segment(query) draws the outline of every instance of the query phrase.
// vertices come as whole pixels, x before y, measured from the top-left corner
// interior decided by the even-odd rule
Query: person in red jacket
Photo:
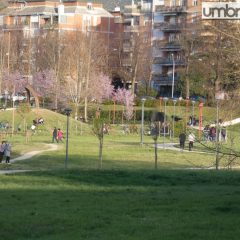
[[[57,137],[59,143],[60,141],[63,142],[62,138],[63,140],[63,133],[60,128],[58,128]]]

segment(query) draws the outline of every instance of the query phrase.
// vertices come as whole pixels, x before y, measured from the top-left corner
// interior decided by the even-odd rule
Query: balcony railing
[[[186,6],[171,6],[173,7],[167,6],[157,5],[155,8],[155,12],[160,12],[164,14],[165,12],[165,14],[174,13],[183,13],[187,12],[187,10]]]
[[[159,57],[155,57],[153,61],[154,64],[156,64],[168,66],[172,66],[173,64],[173,60],[168,58]],[[174,62],[175,65],[184,65],[184,60],[180,59],[175,59]]]
[[[123,23],[123,18],[121,17],[114,17],[114,23]]]
[[[29,29],[29,25],[25,24],[13,24],[9,25],[5,24],[3,25],[3,29],[8,30],[22,30]]]
[[[131,32],[125,32],[124,35],[124,39],[129,39],[133,38],[133,34],[132,36]]]
[[[123,66],[127,67],[132,65],[131,60],[125,59],[127,60],[123,60],[122,62],[122,66]]]
[[[125,26],[124,28],[124,32],[138,32],[139,30],[138,26]]]
[[[154,28],[161,29],[159,30],[166,31],[179,31],[183,29],[185,25],[186,24],[181,23],[177,23],[161,22],[155,22],[154,24]]]
[[[123,44],[123,51],[125,52],[129,52],[133,50],[133,47],[129,44]]]
[[[180,45],[179,41],[175,41],[169,42],[165,39],[154,39],[153,43],[154,47],[159,48],[157,49],[162,49],[163,51],[166,50],[166,51],[169,50],[173,50],[177,51],[182,49],[181,44]]]
[[[172,85],[173,81],[173,76],[171,75],[163,75],[159,76],[154,76],[153,79],[153,85],[157,86],[166,85]],[[181,80],[180,79],[179,75],[177,74],[175,74],[174,77],[174,85],[176,85],[177,81]]]

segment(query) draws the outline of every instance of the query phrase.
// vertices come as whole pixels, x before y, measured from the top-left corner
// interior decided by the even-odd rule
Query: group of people
[[[185,146],[186,139],[186,135],[183,131],[179,136],[180,149],[183,150],[184,150]],[[191,151],[193,147],[193,143],[195,142],[195,137],[194,133],[190,133],[188,136],[189,147],[189,151]]]
[[[35,119],[34,118],[33,123],[31,127],[32,132],[35,134],[36,132],[35,133],[36,129],[36,126],[39,125],[44,124],[44,119],[42,118],[37,118],[39,119]]]
[[[210,127],[209,125],[206,125],[203,130],[203,134],[205,142],[206,141],[215,141],[217,137],[217,131],[215,126]],[[225,141],[227,136],[227,132],[225,127],[222,127],[219,131],[219,139],[217,140],[220,140]]]
[[[199,124],[199,120],[196,120],[198,119],[194,116],[190,116],[189,118],[188,125],[191,126],[198,126]]]
[[[59,142],[63,142],[63,133],[61,129],[59,127],[58,130],[55,126],[54,129],[52,133],[52,142],[53,144],[56,140],[57,144]]]
[[[2,143],[0,145],[0,163],[2,163],[4,156],[5,158],[5,160],[7,164],[10,164],[11,149],[11,145],[10,143],[6,141],[2,141]]]

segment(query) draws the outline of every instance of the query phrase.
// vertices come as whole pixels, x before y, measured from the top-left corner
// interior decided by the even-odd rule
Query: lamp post
[[[69,117],[71,113],[72,109],[68,108],[65,109],[65,113],[67,116],[67,122],[66,137],[66,152],[65,165],[65,169],[67,169],[68,159],[68,143],[69,127]]]
[[[193,99],[192,104],[192,127],[194,124],[194,120],[193,122],[194,117],[194,113],[195,101]]]
[[[172,99],[174,96],[174,91],[175,77],[175,64],[174,55],[172,52],[171,56],[172,56],[173,65],[172,80]]]
[[[143,145],[144,130],[144,104],[146,100],[146,98],[142,98],[141,100],[142,104],[142,109],[141,124],[141,145]]]
[[[166,97],[163,98],[164,102],[164,136],[163,141],[164,147],[165,149],[165,142],[166,128],[166,104],[168,100],[168,98]]]
[[[174,129],[175,131],[175,109],[177,101],[176,99],[173,100],[174,108],[173,121],[173,135],[172,135],[174,139],[175,132]]]

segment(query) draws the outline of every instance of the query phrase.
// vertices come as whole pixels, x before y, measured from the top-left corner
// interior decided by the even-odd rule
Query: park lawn
[[[27,160],[17,162],[6,167],[10,169],[22,169],[35,170],[31,172],[11,175],[0,175],[0,219],[1,225],[0,232],[1,240],[16,239],[20,240],[31,239],[49,240],[54,239],[104,239],[130,240],[153,239],[219,239],[239,239],[240,233],[238,226],[240,222],[240,209],[239,205],[240,195],[239,185],[240,176],[238,171],[198,171],[186,170],[186,168],[214,166],[215,154],[201,154],[193,152],[180,152],[161,149],[158,150],[158,170],[154,170],[154,151],[152,138],[144,135],[144,145],[140,146],[140,135],[123,135],[120,127],[112,128],[110,134],[104,137],[103,160],[103,170],[98,172],[98,138],[91,134],[91,126],[84,125],[83,134],[79,135],[79,129],[75,129],[73,121],[69,139],[69,153],[68,170],[64,170],[65,152],[65,143],[60,143],[57,151],[51,152],[46,152]],[[18,135],[10,139],[13,145],[13,154],[18,155],[22,152],[46,148],[46,143],[51,143],[51,132],[44,131],[33,135],[29,143],[25,144],[23,136]],[[159,143],[163,141],[161,136]]]
[[[21,240],[31,239],[52,240],[62,239],[73,240],[79,239],[88,240],[106,240],[110,239],[143,240],[147,239],[152,240],[158,239],[171,240],[191,239],[228,240],[240,239],[240,208],[239,204],[240,198],[240,176],[238,172],[208,171],[146,170],[106,170],[102,171],[90,170],[69,170],[67,171],[53,171],[35,172],[13,175],[0,175],[0,182],[0,218],[1,226],[0,231],[1,239],[8,240],[16,239]]]
[[[150,170],[154,168],[154,152],[153,141],[151,137],[147,136],[144,137],[144,145],[140,146],[140,137],[137,135],[117,135],[112,134],[104,136],[103,159],[103,169],[129,169]],[[90,135],[85,135],[81,136],[71,135],[69,139],[69,156],[68,167],[71,169],[97,169],[98,165],[99,142],[96,136]],[[160,149],[158,149],[158,167],[161,169],[178,169],[196,167],[208,167],[214,165],[215,157],[213,154],[200,154],[193,152],[182,152]],[[12,169],[44,170],[64,169],[65,153],[65,143],[58,143],[58,151],[45,152],[26,160],[16,162],[9,167]],[[51,138],[48,136],[35,136],[32,143],[35,148],[37,143],[41,143],[39,147],[51,142]],[[39,148],[34,149],[39,151]],[[162,138],[158,141],[161,142]]]

